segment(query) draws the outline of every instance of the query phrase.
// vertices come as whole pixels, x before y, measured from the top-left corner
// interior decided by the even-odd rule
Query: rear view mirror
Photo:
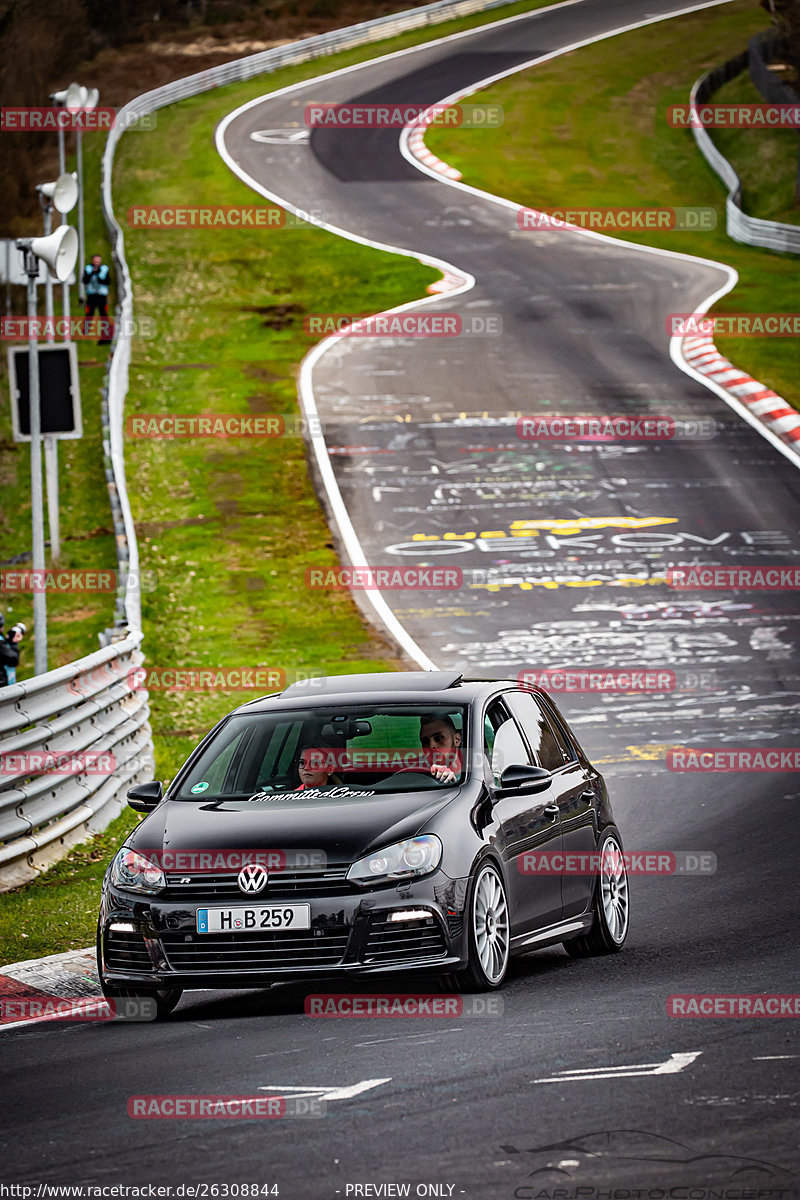
[[[163,789],[160,781],[151,781],[146,783],[136,784],[127,791],[128,804],[133,810],[142,813],[148,813],[154,810],[161,801],[163,794]]]
[[[551,772],[541,767],[525,764],[511,764],[503,770],[500,781],[500,787],[504,790],[511,790],[525,787],[526,792],[536,793],[544,791],[550,786],[551,778]]]

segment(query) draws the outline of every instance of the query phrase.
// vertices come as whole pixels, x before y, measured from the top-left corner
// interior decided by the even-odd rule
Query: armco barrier
[[[147,691],[131,691],[127,673],[144,661],[138,648],[142,635],[131,631],[123,641],[113,643],[79,661],[3,689],[0,693],[0,892],[22,884],[62,857],[74,843],[104,828],[123,807],[127,788],[133,783],[152,778],[153,760]],[[113,756],[116,766],[112,774],[14,774],[16,756],[35,751],[78,756],[90,754]]]
[[[139,577],[138,549],[125,480],[123,429],[130,359],[133,310],[131,282],[124,252],[124,236],[113,212],[112,179],[115,150],[126,123],[177,101],[223,85],[443,21],[507,5],[510,0],[438,0],[432,4],[364,22],[252,55],[190,76],[143,94],[124,107],[105,144],[102,178],[102,208],[112,241],[118,296],[116,332],[103,393],[103,437],[104,461],[115,529],[120,575],[115,627],[106,637],[118,639],[80,661],[0,690],[0,755],[34,751],[114,753],[118,765],[113,775],[58,776],[51,773],[22,779],[0,773],[0,893],[22,884],[63,856],[74,843],[105,827],[123,806],[126,789],[134,782],[151,778],[154,768],[147,692],[131,692],[126,673],[143,661],[139,589],[126,587],[127,575]]]
[[[727,233],[734,241],[786,253],[800,253],[800,227],[748,216],[742,209],[742,184],[734,168],[719,151],[705,128],[693,125],[692,130],[699,149],[711,167],[729,189],[726,204]],[[743,72],[748,66],[748,51],[743,52],[704,75],[693,86],[690,98],[691,105],[706,103],[721,85]]]

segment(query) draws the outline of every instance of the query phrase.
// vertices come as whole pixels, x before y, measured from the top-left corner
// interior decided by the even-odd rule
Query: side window
[[[567,748],[562,737],[558,738],[533,694],[529,692],[515,692],[507,695],[509,706],[522,723],[534,753],[537,764],[551,771],[556,770],[576,756]]]
[[[490,764],[491,772],[495,785],[499,786],[503,770],[511,764],[530,764],[531,760],[523,738],[514,720],[500,700],[493,702],[488,708],[484,723],[484,749]]]

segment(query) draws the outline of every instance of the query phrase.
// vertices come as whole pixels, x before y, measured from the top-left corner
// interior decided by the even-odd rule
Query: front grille
[[[389,963],[421,958],[445,956],[447,952],[446,942],[440,925],[433,917],[414,921],[390,922],[387,915],[374,918],[370,929],[365,956],[365,962],[376,963]]]
[[[346,893],[358,890],[346,880],[348,865],[328,867],[324,870],[306,870],[271,872],[267,886],[258,895],[242,893],[238,885],[238,872],[224,872],[166,873],[166,891],[161,894],[162,899],[195,901],[223,897],[245,897],[249,902],[296,897],[313,897]]]
[[[153,966],[142,933],[109,929],[106,934],[105,949],[105,965],[108,970],[136,972],[153,972]]]
[[[243,974],[250,972],[305,967],[322,967],[338,965],[345,953],[349,935],[349,928],[339,927],[333,929],[311,930],[300,932],[279,931],[258,936],[246,934],[228,933],[201,935],[162,934],[162,943],[169,966],[174,970],[185,973],[220,972]]]

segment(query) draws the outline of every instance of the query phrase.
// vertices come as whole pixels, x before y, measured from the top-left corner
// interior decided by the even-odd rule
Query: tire
[[[108,984],[103,976],[102,967],[101,934],[98,926],[97,941],[97,970],[101,988],[105,998],[111,1001],[128,1001],[130,1004],[121,1004],[116,1018],[124,1020],[161,1020],[170,1014],[180,1001],[184,988],[176,986],[153,990],[140,989]],[[143,1018],[140,1009],[144,1004],[151,1014]]]
[[[595,956],[616,953],[622,949],[628,934],[630,910],[628,878],[622,855],[621,837],[616,829],[611,828],[605,831],[599,847],[600,867],[592,908],[593,924],[588,934],[566,940],[562,944],[568,955],[574,958]]]
[[[469,959],[467,967],[450,976],[458,991],[489,991],[501,988],[509,965],[510,937],[508,903],[505,888],[498,870],[492,863],[484,862],[473,879],[469,890],[467,907]]]

